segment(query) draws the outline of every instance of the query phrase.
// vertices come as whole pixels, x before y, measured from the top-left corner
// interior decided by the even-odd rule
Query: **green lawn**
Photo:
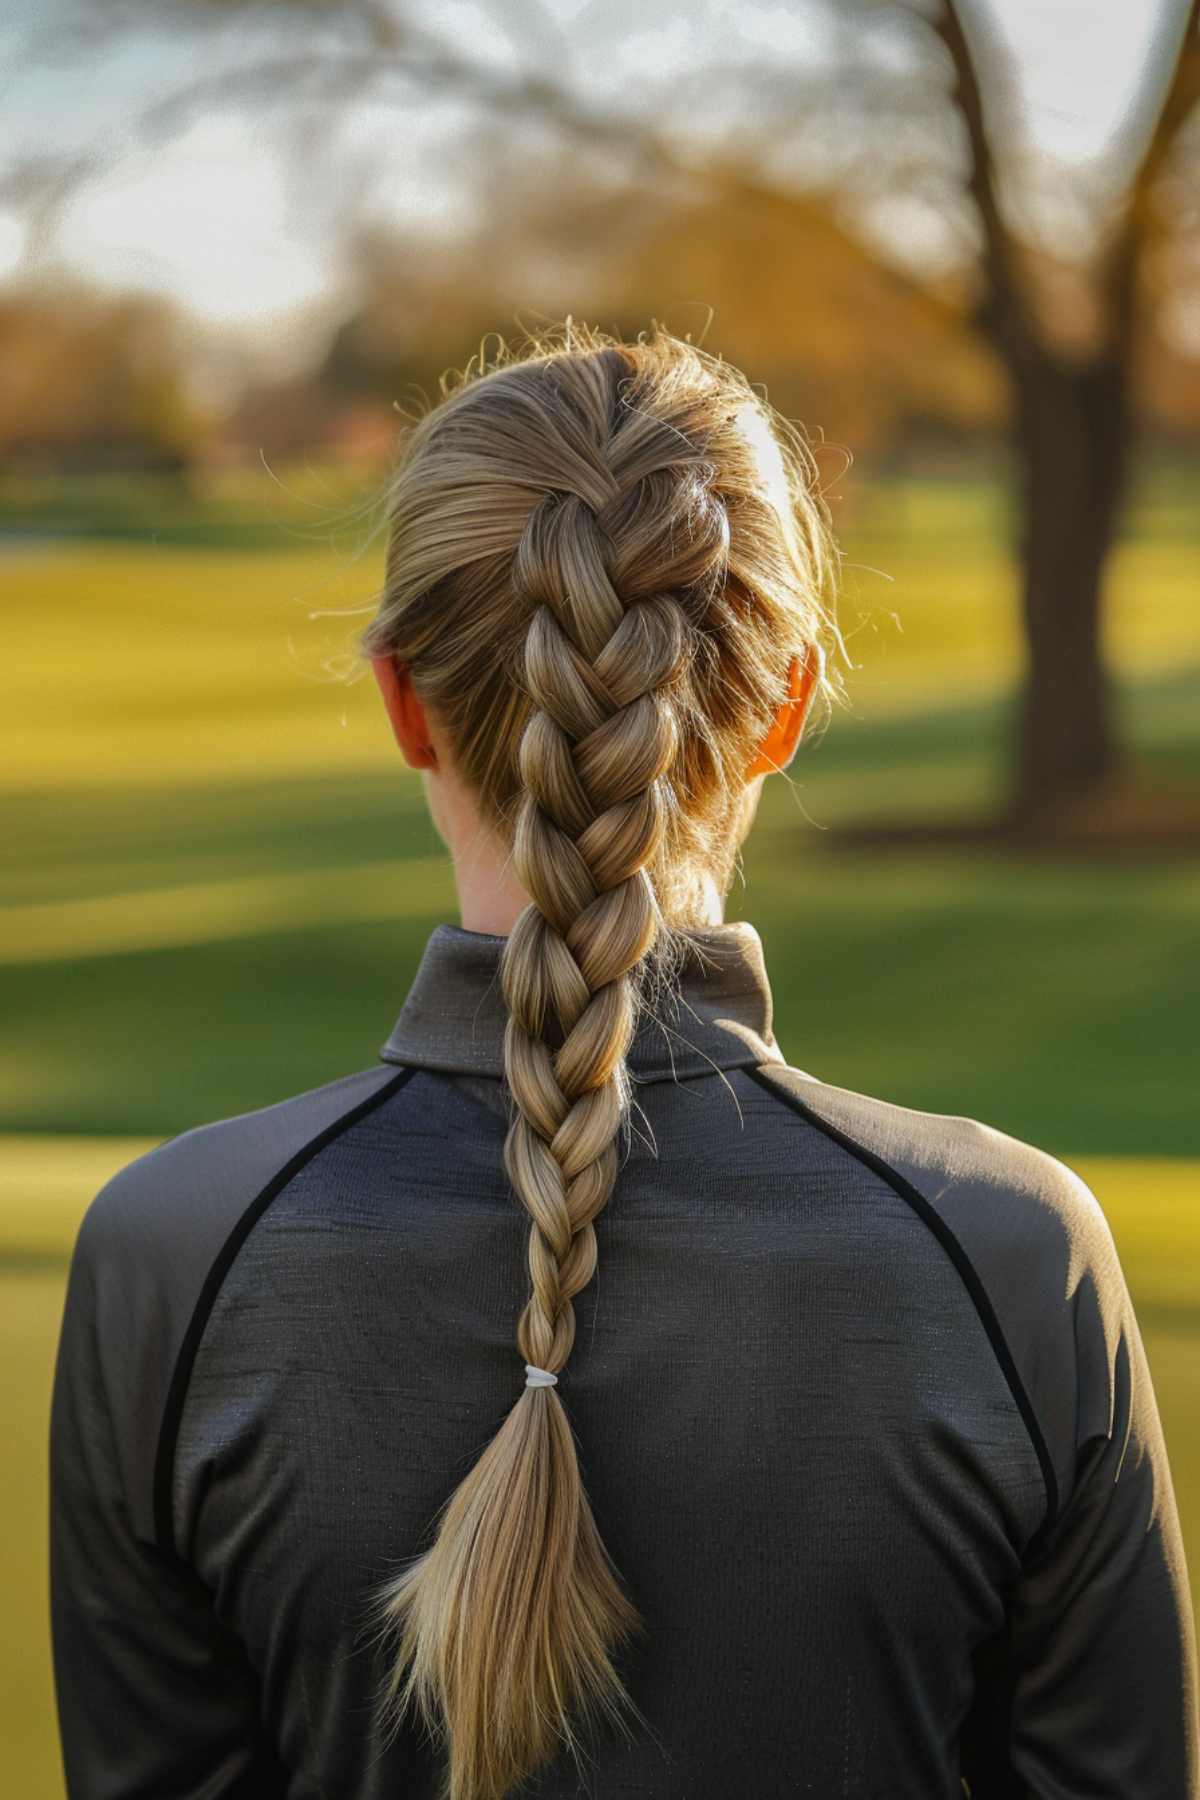
[[[432,924],[456,917],[450,873],[420,796],[392,748],[372,683],[335,680],[381,576],[382,542],[349,528],[323,544],[319,518],[276,508],[229,495],[205,515],[179,501],[153,532],[133,505],[88,500],[100,539],[7,553],[9,699],[0,722],[0,829],[20,851],[0,872],[0,981],[8,1027],[0,1057],[0,1365],[6,1426],[24,1476],[9,1485],[2,1556],[18,1622],[0,1665],[0,1716],[15,1791],[34,1800],[58,1796],[45,1648],[44,1432],[66,1248],[86,1198],[141,1143],[280,1098],[375,1061]],[[882,854],[833,847],[834,827],[863,815],[967,815],[1003,792],[1020,656],[1000,507],[991,489],[927,481],[853,493],[844,508],[846,572],[841,618],[855,669],[847,673],[851,701],[767,789],[729,910],[760,927],[775,990],[777,1035],[789,1059],[820,1078],[922,1108],[968,1114],[1035,1142],[1079,1167],[1108,1211],[1142,1317],[1195,1575],[1200,1572],[1200,1230],[1194,1021],[1200,1014],[1197,860],[1019,861],[984,852]],[[1142,765],[1163,781],[1200,784],[1200,526],[1186,479],[1151,486],[1113,563],[1107,639],[1124,731]]]

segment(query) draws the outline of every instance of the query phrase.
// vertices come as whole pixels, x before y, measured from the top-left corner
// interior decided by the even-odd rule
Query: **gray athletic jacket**
[[[853,1093],[786,1065],[772,1034],[770,990],[754,928],[732,923],[699,933],[707,961],[686,971],[680,1008],[641,1025],[630,1057],[637,1101],[614,1197],[598,1221],[599,1273],[577,1300],[577,1343],[560,1381],[599,1528],[648,1629],[618,1664],[653,1733],[594,1741],[585,1790],[566,1758],[522,1790],[532,1796],[706,1800],[793,1795],[883,1800],[1196,1800],[1198,1781],[1196,1645],[1175,1499],[1149,1369],[1112,1237],[1096,1197],[1061,1160],[984,1124]],[[416,1727],[384,1745],[371,1706],[384,1670],[362,1622],[369,1595],[429,1542],[433,1519],[523,1390],[514,1326],[527,1296],[527,1221],[501,1170],[508,1101],[502,1078],[501,937],[437,926],[393,1030],[372,1066],[274,1105],[185,1131],[127,1165],[91,1201],[73,1249],[50,1422],[52,1623],[60,1732],[71,1800],[433,1800],[439,1760]]]

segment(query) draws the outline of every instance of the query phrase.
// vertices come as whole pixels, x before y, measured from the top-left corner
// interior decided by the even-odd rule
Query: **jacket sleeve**
[[[1011,1604],[1007,1636],[1008,1750],[1021,1794],[1047,1800],[1200,1800],[1197,1706],[1197,1649],[1183,1544],[1162,1426],[1141,1333],[1107,1221],[1091,1191],[1076,1176],[1064,1304],[1073,1312],[1069,1330],[1055,1339],[1073,1346],[1073,1365],[1047,1370],[1047,1379],[1074,1384],[1073,1466],[1049,1526],[1030,1547]],[[984,1779],[971,1792],[992,1792]]]
[[[161,1380],[141,1379],[156,1340],[151,1323],[160,1304],[153,1262],[127,1206],[121,1174],[94,1198],[77,1235],[71,1261],[54,1371],[49,1440],[50,1494],[49,1540],[52,1653],[62,1755],[68,1800],[207,1800],[273,1793],[270,1758],[259,1734],[257,1681],[238,1640],[215,1618],[211,1594],[189,1565],[159,1548],[143,1525],[154,1474],[142,1446],[155,1436],[138,1413]]]

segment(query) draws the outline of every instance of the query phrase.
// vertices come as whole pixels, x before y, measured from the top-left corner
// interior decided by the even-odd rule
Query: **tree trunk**
[[[1014,821],[1025,823],[1059,816],[1073,802],[1105,785],[1118,765],[1110,685],[1102,659],[1103,575],[1125,492],[1129,435],[1128,380],[1123,356],[1109,352],[1076,364],[1046,353],[1029,359],[1015,383],[1015,436],[1021,471],[1021,525],[1022,599],[1027,654],[1010,809]]]

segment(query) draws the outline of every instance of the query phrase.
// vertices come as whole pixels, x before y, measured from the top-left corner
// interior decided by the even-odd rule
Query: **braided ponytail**
[[[685,925],[698,922],[697,874],[716,872],[725,885],[751,813],[743,771],[786,689],[788,656],[810,644],[819,621],[821,520],[793,444],[782,504],[762,499],[762,454],[728,410],[730,397],[763,415],[741,376],[661,332],[653,346],[616,345],[600,339],[533,357],[464,386],[417,426],[396,486],[389,585],[398,592],[407,562],[416,593],[383,609],[363,637],[365,651],[402,654],[426,703],[455,713],[457,757],[490,815],[509,835],[515,873],[530,899],[504,945],[500,973],[506,1003],[505,1074],[515,1108],[502,1155],[511,1186],[529,1216],[530,1295],[516,1327],[516,1346],[525,1363],[557,1375],[572,1354],[575,1297],[597,1269],[596,1219],[612,1196],[631,1095],[626,1058],[650,979],[668,969]],[[449,1752],[443,1800],[501,1800],[565,1744],[579,1760],[574,1721],[625,1726],[624,1712],[640,1716],[612,1662],[614,1651],[645,1627],[603,1545],[584,1488],[570,1422],[555,1386],[528,1385],[442,1512],[435,1542],[376,1596],[376,1616],[400,1641],[381,1702],[395,1725],[411,1701]],[[514,529],[504,552],[460,563],[430,585],[420,536],[498,538],[505,513]],[[435,499],[446,518],[429,523]]]

